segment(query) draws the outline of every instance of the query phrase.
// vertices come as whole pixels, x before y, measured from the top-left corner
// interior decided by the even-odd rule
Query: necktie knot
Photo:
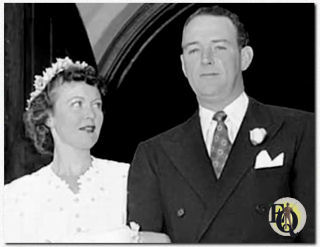
[[[218,122],[224,122],[227,116],[227,114],[223,111],[219,111],[215,113],[213,117],[213,121],[214,120]]]

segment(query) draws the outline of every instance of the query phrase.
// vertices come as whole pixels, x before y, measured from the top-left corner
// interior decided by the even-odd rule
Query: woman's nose
[[[95,117],[95,112],[93,108],[89,106],[87,108],[86,106],[85,116],[86,118],[90,118],[94,119]]]

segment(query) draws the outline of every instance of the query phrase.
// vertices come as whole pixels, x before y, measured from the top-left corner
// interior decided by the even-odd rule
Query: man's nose
[[[202,52],[201,57],[201,62],[206,65],[211,64],[215,63],[214,62],[214,55],[212,50],[211,47],[209,47],[205,48]]]

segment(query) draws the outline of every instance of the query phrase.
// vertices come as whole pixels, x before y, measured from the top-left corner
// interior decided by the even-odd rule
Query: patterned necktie
[[[223,170],[226,161],[228,157],[228,155],[231,149],[231,143],[228,137],[228,132],[226,124],[224,122],[227,116],[225,112],[221,111],[219,111],[213,116],[213,120],[217,121],[217,125],[214,133],[211,147],[211,151],[210,155],[212,162],[212,163],[217,179],[219,179]]]

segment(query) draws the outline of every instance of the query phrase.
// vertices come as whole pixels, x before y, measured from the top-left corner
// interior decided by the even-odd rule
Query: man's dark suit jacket
[[[140,225],[142,230],[147,230],[167,233],[173,242],[180,243],[204,242],[209,243],[251,243],[314,242],[315,202],[315,155],[314,151],[315,139],[314,114],[305,112],[261,104],[250,97],[248,108],[220,179],[216,180],[210,159],[207,153],[202,135],[198,111],[186,122],[139,145],[129,172],[128,191],[128,221],[135,221]],[[306,209],[307,217],[305,227],[295,238],[281,236],[273,231],[268,221],[269,206],[282,197],[292,197],[300,201]],[[257,155],[261,150],[267,150],[272,159],[284,152],[284,162],[283,166],[271,168],[254,169],[255,160]],[[254,147],[249,138],[249,131],[255,128],[265,128],[267,132],[264,142]]]

